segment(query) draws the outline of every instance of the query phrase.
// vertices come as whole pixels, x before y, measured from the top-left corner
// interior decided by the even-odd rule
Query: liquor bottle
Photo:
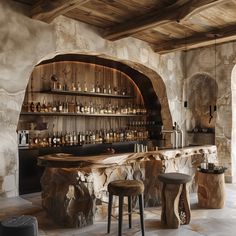
[[[63,90],[66,91],[70,90],[69,89],[68,84],[67,86],[67,82],[65,82],[63,86]]]
[[[91,136],[91,143],[93,143],[94,144],[96,140],[96,135],[94,131],[92,131]]]
[[[68,102],[68,112],[71,113],[75,113],[75,105],[73,100],[73,98],[69,104]]]
[[[35,106],[34,102],[31,102],[30,105],[30,112],[35,112]]]
[[[83,113],[85,112],[84,106],[81,102],[80,104],[80,112]]]
[[[57,144],[57,139],[56,132],[53,132],[52,142],[52,146],[56,146]]]
[[[61,133],[57,132],[57,146],[61,146]]]
[[[69,104],[67,99],[63,104],[63,111],[64,113],[68,113],[69,109]]]
[[[53,141],[52,135],[50,132],[48,135],[48,146],[52,146],[52,139]]]
[[[77,145],[78,144],[77,141],[77,136],[75,131],[73,131],[72,137],[73,141],[73,145]]]
[[[90,90],[90,92],[95,93],[95,85],[93,83]]]
[[[58,90],[62,90],[62,85],[60,81],[58,81],[57,84],[57,88]]]
[[[105,85],[103,85],[103,91],[102,91],[105,95],[107,92],[107,87],[106,89]]]
[[[118,88],[115,86],[113,89],[115,95],[119,94],[118,93]]]
[[[71,86],[71,90],[74,91],[76,91],[76,87],[74,82],[72,82]]]
[[[86,82],[84,82],[84,92],[87,92],[88,90]]]
[[[77,84],[77,91],[80,91],[78,92],[82,91],[81,86],[79,81]]]
[[[100,86],[98,80],[96,83],[95,91],[96,93],[100,93],[101,91]]]
[[[39,101],[36,106],[37,113],[38,112],[42,111],[41,110],[41,105]]]
[[[58,106],[58,110],[59,112],[63,112],[63,105],[61,101],[59,101]]]
[[[44,112],[48,112],[48,110],[45,99],[44,97],[43,102],[43,103],[41,107],[41,111]]]
[[[87,114],[89,113],[89,109],[86,102],[85,101],[84,108],[84,113]]]
[[[94,108],[92,102],[90,100],[89,108],[89,112],[90,114],[94,114]]]
[[[110,84],[108,86],[108,94],[112,94],[112,90]]]
[[[54,100],[52,108],[52,112],[56,112],[59,111],[59,107],[57,107],[57,104]]]
[[[80,106],[80,105],[76,100],[76,107],[75,112],[77,113],[81,113]]]

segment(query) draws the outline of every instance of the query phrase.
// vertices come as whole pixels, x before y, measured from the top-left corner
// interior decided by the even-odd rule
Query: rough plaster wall
[[[25,92],[26,86],[31,73],[34,67],[42,57],[55,50],[54,44],[53,27],[49,25],[34,21],[23,15],[23,9],[13,7],[8,3],[10,2],[1,0],[0,5],[0,72],[0,131],[0,196],[12,197],[18,194],[18,151],[16,130],[20,111]]]
[[[232,130],[232,111],[231,88],[231,76],[232,70],[235,65],[236,51],[236,43],[228,43],[221,45],[217,45],[216,50],[216,82],[218,87],[217,96],[217,111],[215,119],[216,124],[215,131],[215,142],[217,146],[218,152],[219,163],[227,167],[228,169],[226,175],[226,181],[231,181],[231,132],[236,132],[236,131]],[[208,74],[211,78],[215,79],[215,51],[214,46],[210,47],[202,48],[190,51],[187,54],[187,78],[190,78],[197,74],[202,73]]]

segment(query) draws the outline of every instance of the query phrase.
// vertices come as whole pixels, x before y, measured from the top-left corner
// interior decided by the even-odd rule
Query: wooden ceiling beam
[[[215,5],[224,3],[229,0],[196,0],[186,1],[180,0],[175,4],[168,7],[162,10],[152,12],[141,16],[124,23],[118,24],[111,28],[106,29],[104,32],[103,37],[109,40],[117,40],[126,37],[130,36],[141,31],[142,31],[165,24],[169,23],[169,22],[186,20],[186,18],[190,17],[195,14],[209,7],[215,6]]]
[[[189,37],[180,39],[176,39],[170,40],[166,42],[161,43],[158,45],[153,45],[153,50],[158,53],[161,54],[167,53],[175,51],[198,48],[216,44],[233,41],[236,40],[236,25],[232,25],[219,30],[213,31],[211,32],[198,34],[194,36]]]
[[[38,0],[34,6],[32,7],[31,14],[32,18],[35,19],[43,21],[49,23],[55,18],[60,15],[62,15],[71,10],[89,1],[87,0],[55,0],[51,1],[45,0]]]

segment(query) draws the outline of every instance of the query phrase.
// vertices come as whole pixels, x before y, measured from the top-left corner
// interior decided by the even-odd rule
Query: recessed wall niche
[[[216,101],[217,101],[218,87],[216,82],[213,78],[206,74],[197,74],[190,78],[187,82],[185,87],[186,91],[187,105],[188,103],[187,109],[186,128],[188,132],[188,140],[189,144],[197,144],[201,145],[206,144],[215,144],[215,128],[217,108]]]
[[[45,61],[36,66],[29,81],[21,114],[18,126],[18,130],[30,130],[30,137],[34,137],[31,143],[37,146],[38,140],[49,139],[55,133],[59,136],[70,135],[80,133],[84,135],[88,132],[95,135],[103,132],[102,137],[109,132],[116,133],[123,133],[128,136],[128,130],[140,130],[140,132],[135,132],[135,139],[140,140],[149,138],[159,139],[160,129],[162,123],[160,113],[160,104],[149,79],[144,75],[121,63],[93,56],[85,55],[66,54],[57,56],[51,60]],[[150,105],[149,100],[155,101]],[[115,140],[107,140],[110,142]]]

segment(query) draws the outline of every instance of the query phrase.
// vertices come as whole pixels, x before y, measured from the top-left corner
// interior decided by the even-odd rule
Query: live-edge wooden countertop
[[[141,161],[160,160],[162,161],[180,157],[181,156],[188,156],[196,154],[213,153],[217,152],[216,145],[205,145],[203,146],[193,146],[176,149],[165,149],[154,151],[135,153],[108,154],[99,155],[93,156],[76,156],[69,154],[63,153],[59,153],[42,156],[38,156],[38,165],[47,167],[64,168],[82,168],[86,167],[95,168],[101,168],[118,165],[122,165],[132,163],[137,161]]]

